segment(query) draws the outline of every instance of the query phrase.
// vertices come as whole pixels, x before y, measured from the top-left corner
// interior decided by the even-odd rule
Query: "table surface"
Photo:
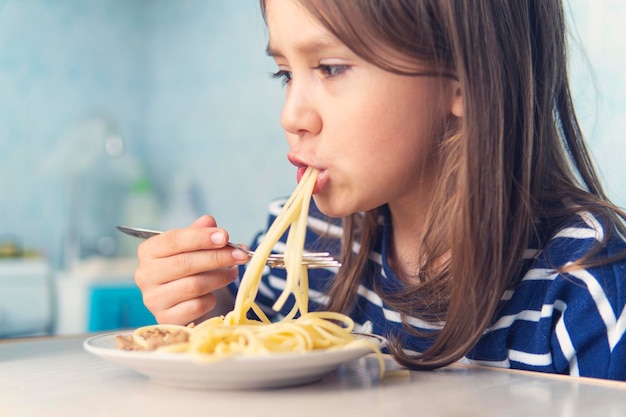
[[[377,364],[367,358],[347,363],[318,382],[302,386],[268,390],[214,391],[173,388],[159,384],[122,366],[104,360],[85,351],[81,345],[89,335],[82,336],[26,339],[0,342],[0,416],[117,416],[270,416],[274,417],[339,416],[504,416],[626,416],[626,383],[461,365],[454,365],[437,371],[425,372],[405,372],[398,376],[377,380],[371,368]]]

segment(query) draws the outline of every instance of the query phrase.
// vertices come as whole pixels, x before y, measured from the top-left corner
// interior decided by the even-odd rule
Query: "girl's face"
[[[268,51],[279,67],[276,76],[285,82],[286,100],[281,118],[290,149],[288,159],[298,167],[300,176],[308,165],[320,170],[315,192],[315,201],[321,211],[330,216],[339,217],[389,204],[392,210],[416,210],[416,204],[427,202],[437,168],[434,153],[434,138],[441,135],[442,119],[451,113],[456,97],[453,82],[425,77],[410,77],[387,72],[360,58],[322,26],[295,0],[267,0],[267,19],[270,37]],[[416,70],[429,69],[416,66]]]

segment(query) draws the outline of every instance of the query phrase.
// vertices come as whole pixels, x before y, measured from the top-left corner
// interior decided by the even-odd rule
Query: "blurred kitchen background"
[[[0,0],[0,337],[77,333],[133,327],[154,322],[133,282],[137,241],[116,231],[115,226],[121,224],[163,229],[187,225],[201,214],[210,213],[231,232],[231,240],[246,243],[266,224],[266,205],[273,197],[291,194],[296,178],[285,157],[287,148],[279,122],[283,93],[280,83],[267,76],[276,69],[271,59],[265,56],[266,31],[255,0]],[[568,15],[573,21],[572,77],[581,121],[610,195],[622,206],[626,206],[626,144],[621,137],[626,129],[626,55],[621,41],[625,36],[626,3],[616,0],[568,0]]]

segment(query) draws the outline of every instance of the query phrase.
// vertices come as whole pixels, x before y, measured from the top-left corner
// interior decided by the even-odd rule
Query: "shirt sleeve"
[[[551,343],[553,351],[553,361],[557,372],[590,377],[626,380],[626,344],[625,340],[626,320],[626,290],[625,286],[626,262],[620,261],[614,263],[590,268],[573,270],[556,278],[550,290],[554,292],[553,303],[553,330]],[[610,247],[605,255],[611,255]]]

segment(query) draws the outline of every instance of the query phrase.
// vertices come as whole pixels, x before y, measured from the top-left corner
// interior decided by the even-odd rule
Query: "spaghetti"
[[[177,352],[187,352],[196,360],[205,362],[218,360],[235,355],[261,355],[290,352],[307,352],[322,349],[335,349],[364,347],[379,355],[382,376],[384,365],[379,347],[370,341],[358,338],[352,333],[354,322],[346,315],[334,312],[308,312],[308,270],[302,263],[302,259],[309,205],[318,171],[309,167],[296,188],[267,232],[264,238],[252,257],[240,283],[233,310],[225,315],[209,319],[196,326],[155,325],[138,328],[132,333],[132,342],[140,349],[148,349],[147,337],[157,331],[163,340],[168,336],[172,343],[164,342],[154,350]],[[294,306],[284,318],[277,322],[271,322],[255,301],[266,260],[275,244],[289,228],[284,256],[287,274],[285,288],[272,307],[277,311],[282,308],[291,294],[294,298]],[[259,320],[247,318],[250,309],[256,314]]]

